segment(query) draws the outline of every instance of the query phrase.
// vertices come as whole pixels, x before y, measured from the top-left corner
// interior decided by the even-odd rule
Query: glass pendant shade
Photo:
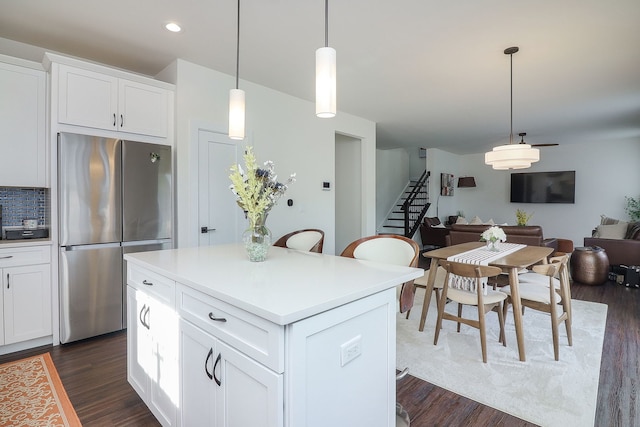
[[[321,118],[330,118],[336,116],[336,50],[330,47],[323,47],[316,50],[316,115]]]
[[[229,138],[236,140],[242,140],[245,136],[245,94],[244,90],[238,89],[231,89],[229,97]]]
[[[532,163],[539,161],[539,149],[533,148],[528,144],[510,144],[494,147],[492,151],[485,153],[485,164],[490,165],[496,170],[519,169],[529,168]]]

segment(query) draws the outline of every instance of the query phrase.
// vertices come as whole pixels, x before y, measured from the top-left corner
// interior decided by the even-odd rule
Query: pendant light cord
[[[328,44],[328,0],[325,0],[325,47],[326,47],[330,46]]]
[[[513,55],[511,52],[510,57],[510,139],[509,144],[512,144],[513,138]]]
[[[239,87],[239,53],[240,21],[240,0],[238,0],[237,3],[237,42],[236,63],[236,89],[240,88]]]

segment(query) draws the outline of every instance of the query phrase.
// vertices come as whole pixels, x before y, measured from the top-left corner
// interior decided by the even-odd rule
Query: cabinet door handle
[[[0,259],[9,259],[14,257],[11,255],[6,256],[0,257]]]
[[[123,116],[122,113],[120,116],[121,122],[120,126],[122,129],[123,125]]]
[[[11,288],[10,287],[10,276],[8,272],[7,274],[7,289]]]
[[[215,317],[213,313],[211,311],[208,315],[208,316],[212,321],[225,322],[227,321],[227,319],[222,317]]]
[[[116,124],[116,115],[117,114],[113,113],[113,125],[115,128]]]
[[[146,308],[146,304],[144,304],[140,311],[139,315],[139,319],[141,323],[144,327],[147,327],[147,325],[146,325],[143,317],[143,313],[144,313]]]
[[[153,283],[148,281],[145,278],[142,283],[145,285],[152,286],[153,286]]]
[[[150,306],[148,306],[146,310],[144,320],[145,318],[145,325],[148,330],[150,330],[150,324],[149,320]]]
[[[213,378],[217,385],[220,386],[221,384],[221,380],[218,379],[215,374],[216,368],[219,363],[220,363],[221,359],[221,353],[219,353],[214,364],[213,371]]]
[[[210,348],[210,349],[206,358],[205,363],[205,372],[208,377],[210,380],[213,379],[213,374],[208,371],[208,364],[213,354],[213,348]]]

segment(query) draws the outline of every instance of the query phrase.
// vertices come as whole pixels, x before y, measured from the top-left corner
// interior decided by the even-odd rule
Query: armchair
[[[442,247],[446,246],[446,236],[449,234],[450,228],[443,226],[438,217],[425,217],[420,227],[420,232],[423,248],[428,246],[431,247]]]

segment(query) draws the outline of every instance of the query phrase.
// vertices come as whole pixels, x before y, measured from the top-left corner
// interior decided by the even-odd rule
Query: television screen
[[[513,203],[575,203],[575,171],[560,171],[556,172],[513,173],[511,173],[511,190],[510,201]]]

